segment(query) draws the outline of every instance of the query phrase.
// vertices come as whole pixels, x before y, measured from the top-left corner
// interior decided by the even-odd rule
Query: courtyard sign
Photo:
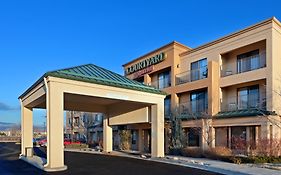
[[[146,68],[159,63],[163,61],[165,59],[165,55],[162,51],[162,53],[156,55],[152,57],[141,61],[131,66],[126,69],[126,75],[128,75],[138,71]]]

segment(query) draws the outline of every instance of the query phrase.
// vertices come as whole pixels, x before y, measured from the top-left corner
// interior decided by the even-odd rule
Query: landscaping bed
[[[233,154],[232,150],[228,148],[222,147],[217,147],[215,148],[210,148],[209,150],[205,151],[204,151],[200,148],[190,148],[174,149],[170,149],[169,154],[172,155],[176,155],[188,157],[201,158],[206,158],[215,160],[219,160],[232,163],[239,164],[243,164],[247,163],[254,164],[260,164],[269,163],[280,164],[281,162],[281,156],[255,156],[237,155]]]

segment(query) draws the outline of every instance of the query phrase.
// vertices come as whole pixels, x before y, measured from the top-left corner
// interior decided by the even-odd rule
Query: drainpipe
[[[22,154],[24,149],[24,143],[23,139],[24,141],[23,136],[23,122],[24,124],[23,115],[23,103],[21,98],[18,100],[20,100],[21,110],[21,152],[20,157],[24,155]]]
[[[44,167],[48,167],[49,153],[48,149],[50,144],[50,135],[48,131],[49,125],[49,120],[48,122],[49,118],[49,90],[47,82],[46,77],[44,77],[44,82],[46,90],[46,114],[47,118],[46,116],[47,122],[46,121],[47,125],[46,128],[47,126],[46,132],[47,130],[47,162],[44,166]]]

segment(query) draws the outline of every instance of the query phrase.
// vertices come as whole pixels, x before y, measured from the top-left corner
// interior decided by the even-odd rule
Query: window
[[[168,87],[171,85],[171,81],[170,76],[171,78],[170,73],[170,71],[168,71],[158,74],[158,88],[161,89]]]
[[[83,117],[83,122],[86,123],[88,122],[88,118],[87,114],[84,114]]]
[[[249,71],[254,70],[260,68],[262,64],[261,65],[260,59],[259,50],[255,50],[253,51],[238,55],[237,58],[237,72],[240,73]]]
[[[207,78],[208,71],[207,68],[207,58],[206,58],[199,60],[195,62],[192,62],[191,65],[191,81],[199,80],[202,79]]]
[[[238,89],[237,96],[238,109],[244,109],[253,108],[257,108],[259,103],[259,86],[257,85],[253,86],[251,86]]]
[[[74,120],[74,124],[75,126],[79,126],[79,117],[75,117]]]
[[[132,144],[136,144],[137,142],[137,131],[136,130],[132,130],[131,133],[132,134],[132,138],[131,142]]]
[[[101,122],[103,118],[102,114],[97,114],[95,117],[95,121],[100,122]]]
[[[187,145],[190,146],[194,146],[199,147],[200,145],[199,146],[200,136],[200,132],[201,128],[188,128],[187,131],[188,138],[186,139],[188,139],[187,143],[188,141]]]
[[[168,96],[164,99],[164,114],[165,116],[169,116],[171,112],[171,98],[172,97]]]
[[[140,77],[133,80],[137,81],[141,83],[144,83],[144,76]]]
[[[245,150],[246,146],[246,127],[234,126],[236,127],[231,127],[231,149],[240,150]]]
[[[190,95],[191,107],[191,111],[192,113],[196,113],[205,112],[207,110],[208,106],[208,102],[207,91],[205,90],[201,91],[196,91],[191,93]]]

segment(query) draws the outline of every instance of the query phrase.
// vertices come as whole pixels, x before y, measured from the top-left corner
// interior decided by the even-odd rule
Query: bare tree
[[[94,113],[84,113],[83,116],[83,124],[80,125],[84,128],[84,133],[85,141],[87,142],[89,141],[89,137],[88,132],[89,134],[89,128],[94,125],[93,114]]]
[[[213,133],[212,120],[212,116],[210,115],[205,111],[201,112],[195,113],[190,113],[188,114],[189,118],[193,119],[194,120],[200,120],[202,121],[202,125],[200,127],[196,126],[198,127],[189,128],[191,129],[189,130],[195,134],[198,134],[202,139],[202,144],[204,144],[206,143],[210,148],[212,143],[215,139],[212,135]]]

